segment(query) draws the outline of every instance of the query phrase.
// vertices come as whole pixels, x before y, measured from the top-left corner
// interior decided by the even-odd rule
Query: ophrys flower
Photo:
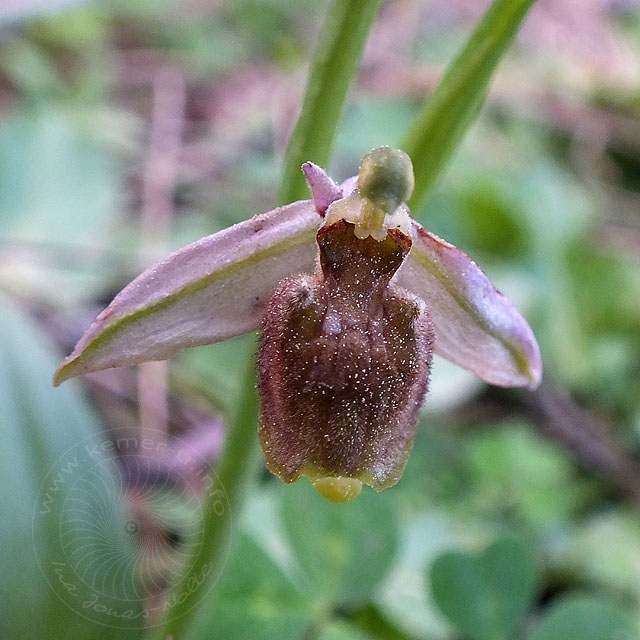
[[[265,213],[188,245],[141,274],[99,315],[55,375],[56,384],[83,373],[167,358],[184,348],[216,342],[263,327],[258,362],[261,409],[259,432],[268,468],[289,483],[306,474],[321,493],[334,502],[355,498],[364,482],[379,491],[398,481],[412,446],[418,414],[426,392],[433,351],[496,385],[536,387],[541,379],[541,363],[537,344],[528,324],[466,254],[432,234],[411,218],[405,203],[414,185],[411,164],[405,153],[384,146],[365,155],[358,176],[338,186],[318,167],[308,162],[303,167],[313,197]]]

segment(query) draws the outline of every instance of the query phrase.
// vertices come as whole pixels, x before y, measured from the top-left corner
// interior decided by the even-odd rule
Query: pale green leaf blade
[[[531,604],[536,591],[537,574],[533,552],[520,538],[506,537],[496,541],[481,553],[476,555],[463,552],[448,552],[438,557],[430,569],[431,588],[435,601],[446,616],[461,632],[475,640],[509,640]]]
[[[15,640],[29,640],[33,638],[89,640],[95,638],[126,640],[140,638],[144,624],[135,541],[126,529],[123,486],[105,439],[93,413],[75,384],[56,391],[49,385],[55,358],[38,328],[23,314],[4,300],[0,300],[0,495],[2,526],[0,530],[0,556],[3,562],[0,577],[0,637]]]
[[[578,594],[569,596],[554,603],[538,625],[528,637],[528,640],[605,640],[637,640],[640,633],[638,625],[623,608],[602,598],[589,595]]]

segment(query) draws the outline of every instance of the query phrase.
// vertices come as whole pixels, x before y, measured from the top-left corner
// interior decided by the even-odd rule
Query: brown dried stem
[[[184,77],[174,69],[163,67],[156,72],[153,79],[154,102],[147,163],[143,188],[143,205],[141,217],[142,253],[145,260],[158,258],[165,253],[173,207],[173,191],[177,174],[182,140],[186,93]],[[167,362],[146,362],[139,367],[138,381],[141,431],[141,436],[151,438],[155,441],[162,440],[167,431],[168,415],[167,388]]]

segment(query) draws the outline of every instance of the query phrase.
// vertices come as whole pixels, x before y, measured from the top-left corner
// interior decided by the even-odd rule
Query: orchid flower
[[[288,483],[306,475],[323,496],[338,503],[358,496],[364,482],[379,491],[398,482],[413,444],[418,416],[427,389],[433,351],[494,385],[537,387],[543,370],[537,343],[527,322],[467,255],[413,221],[405,203],[413,189],[413,169],[406,153],[383,146],[365,155],[358,175],[338,186],[321,168],[309,162],[302,166],[313,198],[280,207],[192,243],[147,270],[126,287],[96,319],[55,374],[55,385],[69,378],[103,369],[165,359],[185,348],[217,342],[262,328],[258,360],[258,387],[261,403],[258,431],[268,468]]]

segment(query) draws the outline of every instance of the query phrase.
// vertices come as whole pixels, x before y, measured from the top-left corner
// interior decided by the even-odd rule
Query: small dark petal
[[[353,225],[342,220],[318,231],[321,269],[314,275],[291,276],[277,287],[266,309],[258,361],[261,413],[259,432],[268,468],[289,483],[306,474],[324,496],[335,501],[348,500],[359,493],[359,481],[380,490],[398,482],[412,446],[418,414],[426,392],[434,340],[431,319],[422,301],[389,282],[411,248],[411,239],[397,229],[390,230],[385,241],[355,238]]]

